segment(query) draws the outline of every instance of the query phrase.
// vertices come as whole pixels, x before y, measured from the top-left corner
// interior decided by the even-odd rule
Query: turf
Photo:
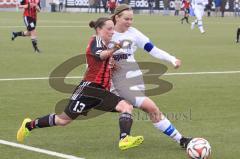
[[[240,92],[239,73],[231,74],[213,74],[169,76],[159,77],[172,83],[174,87],[167,93],[151,97],[179,130],[186,136],[203,137],[209,141],[212,147],[212,159],[238,159],[240,145],[239,132],[240,100],[239,96]],[[40,13],[37,28],[39,45],[43,53],[39,54],[34,53],[29,38],[17,38],[13,43],[10,39],[11,31],[25,30],[21,13],[7,12],[0,12],[0,78],[48,77],[55,68],[68,59],[80,53],[84,53],[90,36],[94,33],[88,26],[89,21],[105,15],[101,14],[67,13]],[[89,159],[143,159],[180,159],[187,158],[185,153],[177,144],[154,128],[146,114],[135,109],[134,114],[135,121],[132,130],[132,135],[143,135],[145,139],[144,143],[140,147],[122,152],[118,148],[118,115],[110,113],[105,114],[96,118],[84,121],[76,121],[66,127],[47,128],[34,131],[24,144],[81,157]],[[189,25],[180,23],[180,17],[172,17],[157,15],[152,16],[146,15],[135,15],[134,26],[146,34],[154,44],[176,56],[182,60],[183,64],[179,70],[175,70],[169,65],[168,73],[177,72],[195,72],[240,71],[240,45],[234,43],[236,29],[239,24],[239,19],[231,17],[221,18],[212,17],[204,19],[204,26],[207,34],[201,35],[197,29],[191,31]],[[59,100],[69,97],[70,93],[61,93],[50,87],[48,80],[40,80],[4,81],[0,80],[0,139],[9,141],[16,142],[16,132],[24,117],[36,118],[54,112],[55,105]],[[47,158],[52,159],[57,158],[11,147],[0,145],[1,159],[24,159],[28,158],[37,159]],[[138,61],[160,62],[140,50],[136,55]],[[70,72],[69,76],[83,76],[84,67],[78,67]],[[68,79],[66,83],[77,84],[81,79]]]

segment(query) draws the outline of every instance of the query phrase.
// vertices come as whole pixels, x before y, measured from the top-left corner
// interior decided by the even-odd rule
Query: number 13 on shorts
[[[84,103],[80,103],[80,101],[77,101],[73,109],[73,111],[77,113],[81,113],[85,107],[86,105]]]

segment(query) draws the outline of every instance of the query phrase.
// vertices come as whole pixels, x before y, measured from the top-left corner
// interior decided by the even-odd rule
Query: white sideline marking
[[[0,144],[6,145],[9,146],[18,148],[23,149],[30,151],[46,154],[52,156],[54,156],[66,159],[83,159],[85,158],[80,158],[75,156],[69,155],[68,155],[61,153],[56,152],[47,150],[34,147],[21,144],[18,144],[16,143],[3,140],[0,140]]]
[[[59,25],[57,26],[37,26],[37,28],[79,28],[88,27],[86,25],[74,26],[73,24],[73,26]],[[20,28],[25,27],[27,26],[21,25],[19,26],[0,26],[0,28]]]
[[[166,73],[162,76],[173,76],[177,75],[175,76],[182,75],[196,75],[213,74],[235,74],[240,73],[240,71],[223,71],[219,72],[194,72],[172,73]],[[49,80],[50,78],[50,77],[35,77],[31,78],[0,78],[0,81],[17,81],[34,80]],[[51,80],[52,79],[56,78],[57,79],[65,78],[68,79],[79,79],[84,77],[82,76],[71,76],[69,77],[51,77]],[[159,74],[147,74],[148,76],[151,75],[161,75]]]
[[[195,75],[210,74],[235,74],[240,73],[240,71],[221,71],[219,72],[192,72],[178,73],[169,73],[163,74],[167,76],[178,75]]]

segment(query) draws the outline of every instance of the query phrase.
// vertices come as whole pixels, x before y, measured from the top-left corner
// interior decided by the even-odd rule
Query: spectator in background
[[[235,0],[234,3],[234,15],[236,16],[240,16],[240,4],[239,0]]]
[[[115,9],[117,5],[117,0],[108,0],[107,4],[109,11],[110,9],[111,14],[113,14]]]
[[[64,0],[59,0],[59,11],[60,13],[63,9],[63,4]]]
[[[164,15],[169,15],[169,0],[163,0],[164,7],[163,14]]]
[[[215,16],[217,17],[219,12],[220,12],[221,5],[222,1],[220,0],[214,0],[215,6]]]
[[[182,25],[183,23],[184,18],[188,24],[189,23],[188,19],[190,11],[190,1],[188,0],[183,0],[183,4],[184,16],[181,20]]]
[[[228,0],[222,0],[221,6],[220,11],[221,9],[221,17],[224,17],[225,8],[227,1]]]
[[[101,1],[99,0],[95,0],[94,7],[95,5],[95,12],[96,14],[98,9],[100,14],[101,10],[100,12],[101,9],[100,5],[101,3]]]
[[[107,13],[108,9],[107,4],[107,0],[102,0],[103,7],[104,9],[104,13]]]
[[[181,4],[182,4],[181,0],[176,0],[174,1],[175,5],[175,11],[174,15],[177,16],[179,15],[179,12],[181,8]]]
[[[211,15],[212,1],[213,0],[208,0],[208,4],[206,6],[207,16],[210,17]]]
[[[153,14],[153,9],[155,0],[148,0],[149,12],[149,14]]]
[[[93,9],[95,4],[95,0],[88,0],[89,5],[88,8],[88,13],[92,13],[92,9]]]

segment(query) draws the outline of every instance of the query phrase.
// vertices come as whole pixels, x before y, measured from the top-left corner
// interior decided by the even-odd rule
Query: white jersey
[[[198,8],[205,8],[205,4],[206,6],[208,4],[208,0],[192,0],[191,3],[191,4],[193,8],[193,9]]]
[[[133,55],[136,53],[137,48],[141,48],[146,50],[145,45],[150,43],[149,38],[144,35],[139,31],[135,28],[129,26],[128,30],[123,33],[115,32],[112,38],[112,42],[109,46],[111,48],[112,43],[117,43],[123,42],[122,48],[116,51],[113,55],[113,57],[117,66],[117,70],[113,72],[112,79],[112,86],[111,91],[116,94],[125,99],[135,106],[140,106],[145,98],[144,90],[145,90],[143,78],[142,73]],[[151,51],[149,53],[153,56],[162,60],[168,61],[174,65],[176,58],[161,50],[157,48],[152,45]]]
[[[148,38],[136,29],[132,27],[130,27],[127,31],[123,33],[115,32],[112,38],[112,41],[117,43],[122,42],[123,42],[123,48],[115,52],[113,56],[115,61],[117,65],[121,67],[115,75],[114,73],[114,78],[128,78],[128,76],[141,75],[141,72],[139,72],[139,68],[134,57],[134,53],[136,52],[137,48],[144,48],[144,46],[148,41],[149,43],[149,38]],[[131,75],[127,74],[131,69],[131,71],[135,70],[137,72],[130,72]],[[131,67],[128,66],[132,65],[131,66]]]
[[[134,57],[134,53],[136,52],[137,48],[144,48],[144,46],[148,41],[149,43],[149,38],[148,38],[139,31],[136,29],[132,27],[130,27],[127,31],[123,33],[116,32],[115,31],[111,41],[118,43],[123,42],[123,48],[120,49],[114,53],[113,57],[117,66],[120,67],[115,71],[113,72],[112,81],[112,87],[111,91],[116,94],[130,102],[133,105],[139,105],[137,101],[136,101],[138,97],[143,98],[145,97],[144,92],[144,84],[143,80],[142,73]],[[130,90],[131,87],[137,91]]]

